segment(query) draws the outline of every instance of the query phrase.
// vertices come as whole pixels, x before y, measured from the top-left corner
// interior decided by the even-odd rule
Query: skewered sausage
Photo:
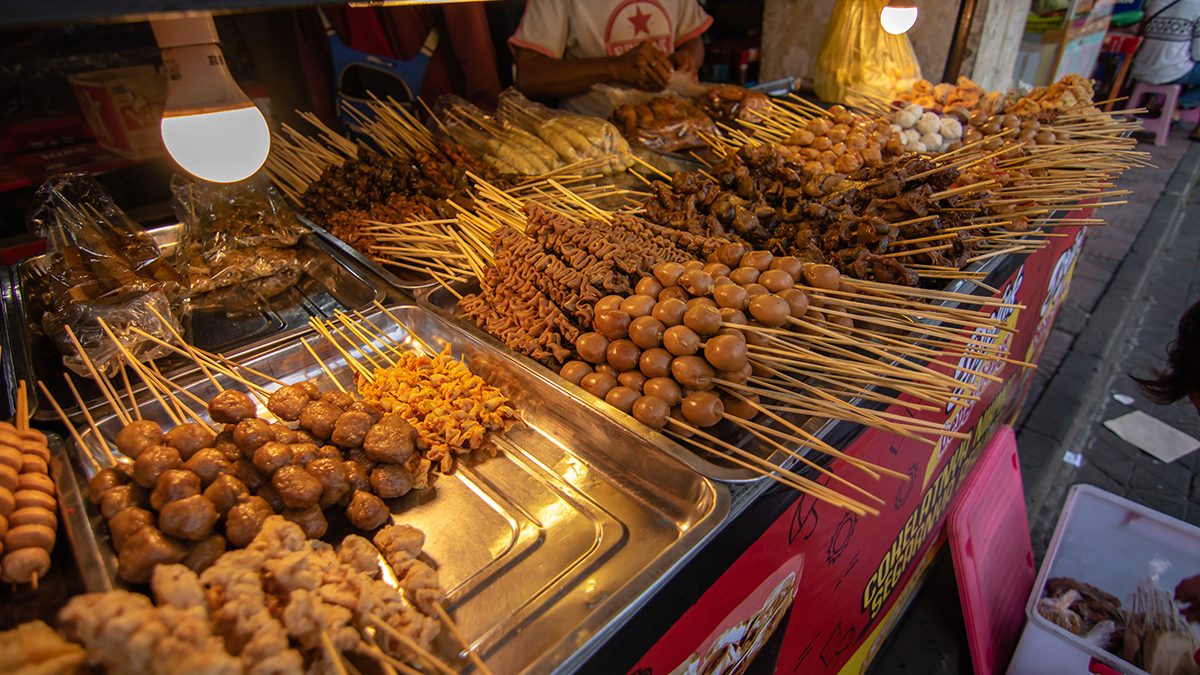
[[[165,444],[178,450],[181,457],[185,461],[203,448],[211,447],[215,439],[214,435],[197,423],[185,423],[174,427],[165,434]]]
[[[363,449],[367,456],[376,461],[386,461],[396,463],[403,463],[411,457],[417,437],[417,430],[398,414],[390,414],[385,416],[368,431],[363,441]]]
[[[367,434],[374,425],[369,414],[362,412],[347,411],[341,414],[338,418],[334,426],[331,437],[331,442],[341,447],[350,448],[359,447],[363,442]]]
[[[219,476],[204,490],[203,494],[216,508],[221,515],[225,515],[242,497],[249,496],[250,492],[244,483],[232,475],[224,474]]]
[[[311,399],[308,393],[303,388],[293,385],[284,385],[270,394],[267,404],[268,410],[282,420],[289,421],[294,421],[298,419],[305,405],[309,403]]]
[[[15,507],[15,499],[12,491],[4,488],[0,488],[0,516],[7,517]]]
[[[18,448],[10,446],[0,446],[0,466],[6,466],[12,469],[16,472],[19,472],[24,461],[23,454]]]
[[[315,436],[321,439],[329,439],[338,418],[343,413],[343,409],[332,403],[324,400],[312,402],[306,405],[299,418],[299,423],[302,428],[307,430]]]
[[[315,505],[302,509],[287,509],[282,514],[284,518],[299,525],[304,532],[305,536],[311,539],[323,537],[328,528],[328,524],[320,507]]]
[[[57,527],[57,518],[54,512],[45,509],[33,507],[14,510],[8,519],[8,526],[13,528],[25,525],[41,525],[49,528],[54,531]]]
[[[211,419],[216,422],[226,424],[235,424],[243,419],[255,417],[257,408],[254,402],[246,393],[235,390],[225,390],[215,396],[209,403],[208,407]]]
[[[127,481],[126,477],[121,473],[112,468],[105,468],[98,472],[89,482],[88,492],[90,501],[94,504],[99,504],[101,498],[104,492],[110,489],[126,483]]]
[[[11,583],[28,583],[32,581],[34,573],[39,577],[44,577],[48,572],[50,565],[50,556],[49,551],[38,548],[28,548],[9,552],[4,557],[2,563],[2,577],[4,581]]]
[[[159,513],[158,525],[164,534],[187,541],[199,541],[209,536],[219,517],[217,510],[211,501],[199,494],[168,503]]]
[[[249,544],[261,529],[264,521],[274,513],[267,501],[261,497],[255,496],[248,496],[231,508],[226,517],[226,524],[225,528],[228,539],[235,547],[242,548]]]
[[[378,528],[388,520],[390,513],[385,503],[378,496],[362,490],[357,490],[353,494],[346,510],[347,517],[356,528],[363,530],[372,530]]]
[[[31,455],[36,457],[45,463],[49,465],[50,457],[49,448],[45,445],[39,445],[34,441],[22,441],[21,450],[24,455]]]
[[[11,490],[17,490],[18,482],[19,471],[7,465],[0,465],[0,488]]]
[[[27,548],[39,548],[48,551],[53,550],[56,538],[55,529],[44,525],[31,524],[11,527],[3,538],[4,550],[10,554],[14,551]]]
[[[231,473],[233,469],[232,464],[226,460],[220,452],[212,448],[206,448],[197,452],[184,464],[184,468],[191,471],[197,475],[204,486],[211,484],[219,475]]]
[[[386,499],[398,497],[408,493],[412,487],[412,475],[402,465],[394,464],[382,464],[375,467],[370,473],[370,483],[375,493],[380,497]]]
[[[341,460],[329,458],[319,458],[313,460],[305,465],[305,470],[322,484],[322,491],[319,503],[321,507],[328,507],[338,502],[350,488],[344,464]]]
[[[42,490],[26,489],[19,489],[14,492],[14,508],[19,509],[29,507],[38,507],[53,511],[57,511],[57,504],[55,498],[50,494]]]
[[[250,457],[257,448],[270,441],[275,440],[274,427],[264,420],[253,418],[248,418],[240,421],[235,427],[232,434],[232,439],[243,456]]]
[[[183,463],[179,451],[174,448],[163,445],[157,445],[143,450],[135,461],[133,472],[133,478],[136,483],[145,488],[151,488],[155,486],[158,479],[164,472],[182,467]]]
[[[317,504],[322,494],[323,485],[302,467],[297,465],[288,465],[276,471],[272,477],[272,483],[280,495],[284,503],[291,508],[304,508]]]
[[[115,549],[119,552],[124,546],[127,540],[140,530],[144,528],[153,526],[155,521],[153,514],[146,510],[138,507],[129,507],[119,512],[107,521],[108,528]]]
[[[150,496],[150,504],[155,510],[160,512],[169,503],[192,496],[200,494],[200,478],[192,471],[175,469],[164,472],[159,478]]]
[[[182,562],[186,567],[199,574],[212,565],[226,551],[226,539],[220,535],[212,535],[194,545]]]
[[[156,566],[162,564],[171,564],[181,562],[187,555],[188,551],[182,544],[165,536],[156,528],[147,526],[139,530],[127,539],[118,556],[118,573],[120,577],[132,583],[145,583],[149,581],[151,573]]]
[[[46,473],[23,473],[19,475],[17,491],[31,490],[38,491],[46,494],[53,498],[56,493],[54,482]]]
[[[124,427],[117,433],[115,440],[118,450],[123,454],[135,460],[145,449],[161,444],[163,437],[161,426],[157,422],[150,420],[141,420],[132,422]]]
[[[34,474],[48,475],[48,463],[40,457],[26,452],[23,456],[23,463],[19,473],[25,474],[36,473]]]

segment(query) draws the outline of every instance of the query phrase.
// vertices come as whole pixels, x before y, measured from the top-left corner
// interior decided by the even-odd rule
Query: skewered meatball
[[[211,419],[216,422],[226,424],[235,424],[243,419],[256,417],[256,406],[252,399],[244,392],[233,390],[225,390],[215,396],[209,403],[208,408]]]
[[[228,461],[235,462],[244,455],[234,440],[232,431],[221,431],[217,436],[212,446],[223,454]]]
[[[388,414],[366,433],[362,446],[367,456],[376,461],[385,461],[399,464],[405,462],[411,457],[417,437],[416,429],[398,414]]]
[[[145,509],[134,507],[129,507],[119,512],[107,521],[109,531],[114,547],[118,552],[122,550],[127,540],[140,530],[154,525],[154,515]]]
[[[365,491],[359,490],[354,492],[345,512],[352,525],[361,530],[372,530],[378,528],[388,520],[390,513],[385,503],[378,496]]]
[[[364,412],[347,411],[339,416],[333,430],[330,440],[336,445],[347,448],[359,447],[368,433],[374,425],[370,415]]]
[[[289,465],[278,470],[272,477],[272,483],[280,495],[284,503],[291,508],[304,508],[317,504],[322,494],[323,485],[302,467],[297,465]]]
[[[371,419],[371,424],[376,424],[387,413],[379,405],[366,401],[355,401],[350,405],[346,407],[346,412],[357,412],[366,413]]]
[[[266,500],[257,496],[248,496],[231,508],[226,517],[225,533],[230,543],[236,547],[242,548],[249,544],[260,531],[266,519],[275,514]]]
[[[278,513],[287,508],[281,496],[272,483],[267,482],[260,486],[255,492],[256,495],[266,500],[274,512]]]
[[[209,536],[219,517],[218,511],[212,502],[200,495],[196,495],[172,502],[163,507],[159,514],[158,525],[164,534],[187,541],[199,541]]]
[[[293,456],[292,463],[302,466],[315,459],[320,455],[320,447],[314,443],[296,443],[291,445]]]
[[[275,440],[275,430],[267,421],[255,418],[248,418],[239,422],[235,427],[232,434],[233,441],[244,456],[249,458],[257,448],[270,441]]]
[[[144,489],[135,485],[127,484],[112,488],[106,491],[101,498],[100,503],[101,512],[105,519],[110,519],[124,509],[144,504],[146,499],[146,493]]]
[[[118,558],[118,575],[130,583],[147,583],[155,566],[162,564],[173,564],[182,561],[187,555],[188,551],[182,544],[165,536],[156,528],[147,526],[139,530],[126,540],[124,548],[120,552]]]
[[[303,409],[311,400],[307,392],[302,388],[292,385],[284,385],[270,394],[267,404],[268,410],[281,420],[294,421],[298,419]]]
[[[318,449],[316,458],[326,458],[340,461],[344,458],[341,450],[335,446],[327,444],[319,447]]]
[[[142,420],[129,423],[117,433],[115,440],[119,451],[128,457],[136,459],[141,452],[147,448],[161,444],[163,435],[160,425],[156,422],[148,420]]]
[[[343,467],[345,470],[347,483],[351,491],[366,491],[370,490],[369,471],[362,463],[354,461],[348,460],[343,462]]]
[[[350,488],[345,467],[342,461],[330,458],[319,458],[306,463],[305,469],[322,484],[322,491],[319,504],[323,507],[327,507],[338,502],[347,492]]]
[[[347,393],[339,391],[332,391],[321,396],[320,400],[324,402],[330,403],[344,410],[355,403],[355,399]]]
[[[316,400],[320,398],[322,394],[318,385],[313,380],[306,380],[297,383],[293,386],[301,390],[311,399]]]
[[[329,439],[339,416],[343,413],[343,409],[328,401],[322,400],[312,402],[305,406],[299,417],[299,423],[301,427],[321,439]]]
[[[201,449],[211,447],[215,439],[214,435],[197,423],[188,423],[176,426],[165,434],[165,444],[178,450],[181,457],[185,461]]]
[[[328,524],[320,507],[315,505],[302,509],[286,509],[282,514],[284,518],[299,525],[307,538],[314,539],[322,537],[328,529]]]
[[[242,497],[250,496],[250,491],[242,481],[231,475],[223,474],[218,476],[204,491],[203,496],[212,503],[220,514],[225,515]]]
[[[398,497],[408,493],[412,487],[412,475],[403,466],[396,464],[381,464],[372,470],[370,476],[370,482],[374,492],[380,497],[387,499]]]
[[[270,476],[283,467],[293,463],[293,452],[291,446],[273,441],[260,447],[254,452],[253,461],[255,467],[265,476]]]
[[[212,535],[194,545],[181,563],[198,574],[202,572],[213,564],[226,550],[226,539],[220,535]]]
[[[99,504],[102,496],[109,489],[125,484],[128,480],[123,474],[111,468],[107,468],[98,472],[89,482],[89,500],[94,504]]]
[[[184,464],[185,468],[193,472],[198,476],[204,486],[211,484],[219,475],[232,473],[233,465],[225,459],[219,451],[211,448],[206,448],[196,453]]]
[[[265,477],[260,473],[252,462],[243,458],[234,462],[233,467],[233,476],[251,490],[255,489],[265,481]]]
[[[194,473],[187,470],[168,470],[160,476],[150,497],[150,504],[156,511],[160,511],[169,503],[192,496],[200,494],[200,478]]]
[[[148,488],[154,487],[159,477],[166,471],[180,468],[183,464],[178,450],[169,446],[157,445],[144,450],[139,455],[133,466],[133,480],[143,487]]]

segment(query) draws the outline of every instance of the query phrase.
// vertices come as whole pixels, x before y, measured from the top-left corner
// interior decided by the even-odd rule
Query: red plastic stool
[[[1166,145],[1172,121],[1175,114],[1179,96],[1181,92],[1181,86],[1176,84],[1168,84],[1156,85],[1138,82],[1133,91],[1128,104],[1134,108],[1139,107],[1146,97],[1152,95],[1160,95],[1164,97],[1164,103],[1161,109],[1161,113],[1157,119],[1141,118],[1144,129],[1155,134],[1155,146],[1162,146]],[[1200,122],[1200,108],[1181,110],[1179,114],[1181,122],[1195,124]]]

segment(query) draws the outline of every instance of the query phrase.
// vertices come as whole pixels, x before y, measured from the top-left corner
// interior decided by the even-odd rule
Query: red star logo
[[[653,15],[642,13],[640,7],[638,7],[635,14],[628,18],[633,26],[636,35],[644,33],[649,34],[649,22]]]

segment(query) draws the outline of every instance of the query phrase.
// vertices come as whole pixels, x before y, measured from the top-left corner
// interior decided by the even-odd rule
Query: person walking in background
[[[1177,105],[1184,110],[1200,106],[1200,46],[1200,0],[1148,0],[1145,9],[1146,18],[1142,25],[1143,42],[1134,58],[1131,75],[1135,80],[1149,84],[1178,84],[1183,88]],[[1200,126],[1189,137],[1200,141]]]

